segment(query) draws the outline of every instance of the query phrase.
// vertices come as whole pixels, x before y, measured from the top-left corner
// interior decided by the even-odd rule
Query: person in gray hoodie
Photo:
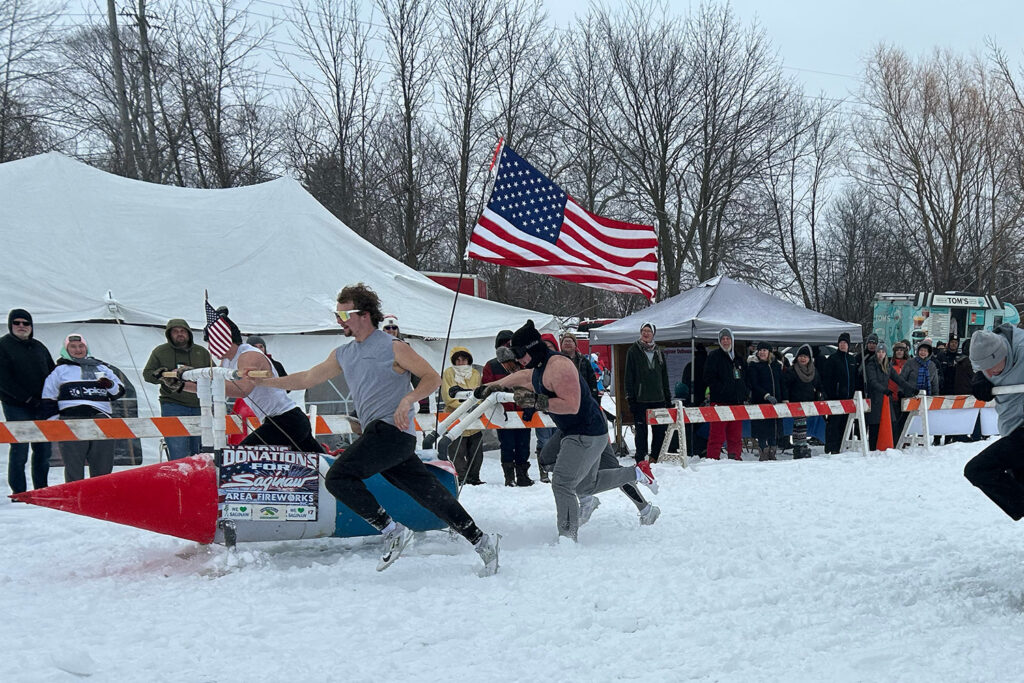
[[[971,385],[974,397],[987,402],[994,401],[1001,437],[968,462],[963,475],[1015,521],[1024,517],[1024,393],[1015,393],[993,396],[993,387],[1024,384],[1024,331],[1005,323],[993,331],[979,330],[971,338],[969,356],[975,373]]]

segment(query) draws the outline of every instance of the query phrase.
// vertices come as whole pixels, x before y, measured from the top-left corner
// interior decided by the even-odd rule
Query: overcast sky
[[[1004,0],[979,0],[972,2],[944,0],[735,0],[730,3],[742,23],[757,20],[765,29],[788,71],[805,84],[809,96],[824,90],[829,97],[843,98],[858,88],[865,55],[881,41],[893,43],[916,55],[929,53],[935,46],[948,47],[960,53],[983,52],[986,38],[993,38],[1011,58],[1011,64],[1020,64],[1024,29],[1024,2]],[[565,25],[577,12],[585,13],[590,3],[585,0],[544,0],[550,17],[556,25]],[[670,0],[668,7],[682,15],[701,4],[684,0]]]

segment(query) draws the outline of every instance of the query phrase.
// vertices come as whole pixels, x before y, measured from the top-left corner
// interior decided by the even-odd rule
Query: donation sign
[[[237,446],[223,449],[221,465],[219,469],[219,497],[221,501],[221,515],[223,519],[262,521],[317,521],[319,454],[293,451],[281,446]]]

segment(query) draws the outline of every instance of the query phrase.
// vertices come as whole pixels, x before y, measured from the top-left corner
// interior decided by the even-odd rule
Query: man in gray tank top
[[[406,343],[377,329],[383,318],[378,297],[370,288],[361,283],[343,288],[337,297],[336,316],[345,336],[355,340],[332,351],[326,360],[310,369],[280,378],[252,379],[257,385],[289,390],[310,388],[344,373],[354,400],[363,434],[333,463],[326,477],[326,488],[338,499],[382,533],[386,543],[377,569],[381,572],[393,563],[412,539],[413,532],[392,518],[365,486],[364,480],[379,473],[471,542],[485,564],[479,575],[488,575],[497,572],[499,535],[484,534],[458,501],[417,456],[414,417],[419,402],[440,387],[440,375]],[[411,387],[411,374],[422,378],[416,388]]]

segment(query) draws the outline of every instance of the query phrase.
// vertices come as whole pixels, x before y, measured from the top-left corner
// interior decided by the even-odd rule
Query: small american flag
[[[653,226],[629,223],[608,219],[586,211],[559,187],[506,145],[501,151],[494,187],[489,200],[472,233],[468,253],[471,258],[548,275],[597,288],[643,295],[653,301],[658,285],[657,239]]]
[[[206,300],[205,309],[207,324],[204,330],[204,337],[207,341],[210,353],[217,358],[223,358],[232,345],[232,339],[231,330],[228,324]]]

